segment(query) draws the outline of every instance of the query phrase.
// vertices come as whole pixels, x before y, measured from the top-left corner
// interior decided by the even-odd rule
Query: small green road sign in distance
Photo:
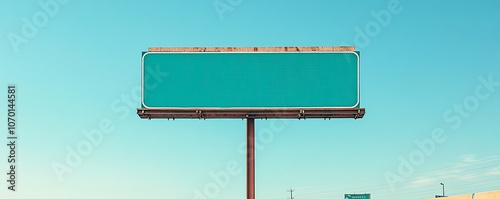
[[[370,194],[345,194],[345,195],[344,199],[370,199]]]

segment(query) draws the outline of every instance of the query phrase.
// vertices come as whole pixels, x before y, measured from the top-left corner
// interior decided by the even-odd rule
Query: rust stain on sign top
[[[315,47],[150,47],[148,52],[301,52],[322,51],[326,51],[330,52],[335,51],[346,52],[350,52],[355,51],[355,46],[317,46]]]

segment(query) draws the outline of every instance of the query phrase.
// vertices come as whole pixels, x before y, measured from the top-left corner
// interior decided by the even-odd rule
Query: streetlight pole
[[[443,188],[443,192],[442,197],[445,197],[445,191],[444,184],[443,183],[439,183],[441,184]]]

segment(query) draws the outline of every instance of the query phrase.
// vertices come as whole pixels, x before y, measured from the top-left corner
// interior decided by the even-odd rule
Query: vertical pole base
[[[247,118],[247,199],[255,199],[255,146],[254,148],[255,141],[254,126],[255,128],[254,122],[255,118]]]

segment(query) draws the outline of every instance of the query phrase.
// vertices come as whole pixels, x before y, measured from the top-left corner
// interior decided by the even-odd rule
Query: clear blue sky
[[[355,45],[361,52],[361,105],[367,109],[365,118],[358,120],[256,120],[257,141],[260,145],[256,155],[257,199],[284,199],[290,196],[286,189],[295,189],[295,199],[341,199],[345,193],[371,193],[374,199],[409,198],[428,198],[441,193],[441,182],[445,183],[447,196],[498,189],[500,182],[500,63],[498,55],[500,51],[500,3],[496,1],[407,0],[349,1],[242,0],[124,1],[39,0],[35,1],[0,1],[0,79],[1,91],[0,126],[6,127],[6,86],[12,83],[18,86],[18,177],[17,192],[8,191],[4,179],[0,191],[1,198],[75,198],[154,198],[245,199],[245,156],[239,151],[245,140],[245,120],[180,120],[172,121],[139,119],[134,110],[140,106],[137,93],[140,83],[140,54],[152,46],[324,46]],[[91,146],[85,132],[101,128],[108,132]],[[7,148],[4,144],[1,148],[0,172],[7,172]],[[66,160],[78,148],[87,150],[79,162]],[[0,140],[6,144],[6,133],[2,133]],[[228,164],[233,167],[229,175],[227,168]]]

